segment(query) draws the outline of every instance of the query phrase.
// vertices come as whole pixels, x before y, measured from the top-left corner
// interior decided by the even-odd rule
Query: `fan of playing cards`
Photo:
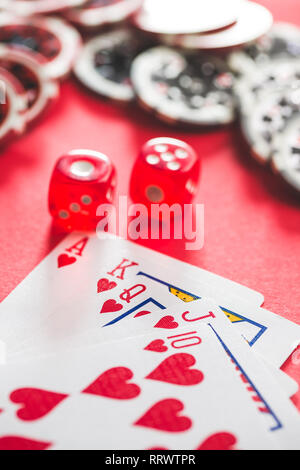
[[[108,237],[104,240],[75,233],[68,236],[19,286],[1,305],[0,329],[3,346],[0,395],[1,415],[0,449],[164,449],[169,450],[300,449],[300,416],[289,398],[297,391],[297,384],[281,371],[280,367],[300,341],[300,327],[262,308],[263,296],[257,292],[208,272],[152,251],[125,240]]]

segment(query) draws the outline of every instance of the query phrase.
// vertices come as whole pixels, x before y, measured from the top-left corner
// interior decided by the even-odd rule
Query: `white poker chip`
[[[0,43],[8,45],[19,50],[29,50],[44,57],[43,67],[46,74],[51,78],[57,78],[61,79],[67,76],[71,70],[82,43],[80,35],[75,28],[70,25],[60,18],[48,17],[31,17],[21,18],[8,13],[2,13],[0,16]]]
[[[86,28],[92,28],[115,23],[120,22],[126,19],[141,7],[143,0],[87,0],[81,7],[68,9],[64,13],[67,19],[80,26]]]
[[[132,82],[139,101],[142,106],[154,113],[161,119],[169,123],[182,123],[198,125],[211,125],[226,124],[232,122],[235,117],[235,102],[232,94],[233,76],[228,70],[225,63],[219,59],[197,54],[185,55],[169,48],[163,47],[155,47],[139,55],[132,64],[131,75]]]
[[[279,173],[286,182],[296,190],[300,191],[300,114],[296,114],[288,123],[283,133],[277,135],[274,141],[274,150],[272,158],[272,165],[275,172]]]
[[[26,129],[26,120],[24,116],[24,111],[26,108],[26,101],[23,96],[19,94],[20,90],[18,84],[16,85],[15,79],[5,70],[1,68],[0,73],[0,143],[2,144],[10,137],[17,134],[21,134]]]
[[[63,10],[63,9],[78,6],[84,3],[85,0],[0,0],[0,8],[5,9],[14,13],[21,16],[29,16],[37,14],[45,14]]]
[[[30,123],[36,119],[45,109],[53,99],[57,97],[59,90],[57,83],[49,78],[44,72],[43,65],[36,61],[34,56],[27,52],[23,52],[15,50],[7,46],[0,45],[0,67],[6,69],[17,78],[22,85],[25,91],[24,92],[27,99],[27,108],[23,112],[27,122]]]
[[[206,2],[199,0],[145,0],[142,7],[133,17],[133,21],[136,27],[149,33],[156,34],[184,34],[203,33],[223,28],[232,24],[236,21],[240,5],[245,1],[243,0],[212,0]]]
[[[132,62],[138,54],[142,50],[145,43],[137,37],[134,31],[126,28],[123,28],[106,33],[104,33],[93,38],[84,45],[74,67],[74,72],[76,76],[84,85],[97,94],[122,102],[128,102],[134,99],[135,95],[130,78],[130,70]]]
[[[241,127],[243,134],[249,145],[253,155],[260,163],[266,163],[270,160],[272,155],[274,138],[282,133],[285,128],[286,124],[292,116],[300,112],[300,87],[299,89],[272,92],[263,94],[263,99],[257,101],[252,108],[245,113],[241,115]]]
[[[263,95],[270,92],[284,90],[288,87],[292,89],[298,89],[300,86],[300,59],[277,59],[260,67],[259,70],[253,70],[240,78],[235,80],[234,90],[241,112],[245,114],[249,112],[258,100],[263,100]]]
[[[253,2],[243,1],[238,10],[238,15],[235,23],[229,27],[220,31],[213,33],[206,34],[164,35],[160,36],[161,41],[167,45],[179,47],[186,49],[207,50],[232,48],[257,39],[269,31],[273,22],[272,14],[264,7]]]
[[[254,42],[251,42],[245,46],[243,50],[232,52],[228,58],[228,62],[233,71],[239,74],[247,74],[257,70],[258,68],[267,64],[272,60],[283,59],[296,59],[300,57],[300,28],[295,25],[287,23],[275,23],[269,32],[269,33]]]

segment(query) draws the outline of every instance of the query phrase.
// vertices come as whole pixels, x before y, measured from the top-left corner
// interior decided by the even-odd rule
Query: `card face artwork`
[[[0,448],[11,448],[25,439],[23,445],[44,446],[55,449],[72,448],[103,449],[203,449],[212,448],[231,449],[298,448],[300,431],[299,415],[285,395],[278,388],[276,382],[240,335],[236,334],[228,321],[224,322],[221,309],[206,301],[199,301],[197,310],[177,317],[178,327],[173,329],[152,330],[148,335],[89,348],[70,351],[60,355],[59,362],[56,355],[18,365],[2,366],[0,370],[2,379],[0,390],[0,402],[1,406],[0,425],[6,431],[0,435]]]
[[[203,449],[208,448],[223,449],[272,448],[274,443],[254,402],[213,330],[203,323],[201,327],[190,331],[179,330],[176,335],[149,335],[108,345],[65,353],[58,362],[55,356],[31,362],[22,366],[13,365],[0,371],[3,378],[0,391],[0,401],[3,411],[0,416],[1,431],[0,438],[0,449],[21,446],[43,447],[53,449],[72,448],[117,449]],[[233,397],[225,407],[223,398],[227,396]],[[150,348],[155,343],[161,342],[161,348]]]
[[[190,270],[196,275],[199,295],[209,296],[214,293],[234,299],[233,304],[237,303],[238,295],[243,296],[245,301],[260,303],[263,299],[261,295],[235,283],[197,268],[193,268],[188,265],[143,248],[124,240],[100,240],[79,235],[70,235],[32,272],[2,304],[0,310],[0,339],[7,342],[7,355],[21,348],[22,343],[29,338],[36,338],[36,333],[47,324],[49,336],[56,335],[58,330],[62,332],[64,328],[71,334],[78,334],[95,325],[99,325],[99,316],[106,313],[112,319],[134,306],[142,305],[142,309],[146,311],[154,307],[161,308],[162,303],[153,301],[145,291],[145,284],[152,276],[168,280],[169,272],[173,271],[174,281],[178,281]],[[168,260],[166,266],[161,265],[162,259]],[[84,310],[79,310],[79,303],[85,305]],[[134,283],[130,285],[129,278],[135,278]],[[165,285],[155,283],[158,288]],[[128,292],[124,290],[136,287]],[[94,319],[89,323],[90,316]],[[84,316],[83,311],[87,312]]]
[[[214,297],[236,330],[246,338],[253,350],[259,353],[271,364],[278,367],[284,362],[299,342],[300,334],[300,327],[278,316],[259,307],[258,296],[245,288],[232,282],[151,251],[124,240],[102,240],[72,235],[65,240],[32,274],[3,304],[0,317],[1,337],[7,343],[7,355],[16,358],[56,351],[60,348],[83,346],[105,340],[113,340],[122,332],[121,337],[134,336],[135,327],[130,328],[128,318],[147,324],[147,317],[159,316],[162,310],[177,302],[180,309],[184,306],[190,306],[201,297]],[[22,315],[16,306],[23,304]],[[167,258],[166,265],[160,263]]]
[[[12,358],[14,363],[17,359],[21,362],[35,358],[43,352],[60,354],[67,350],[85,347],[88,345],[102,344],[106,342],[116,342],[121,339],[143,335],[151,331],[160,332],[174,332],[178,330],[182,321],[191,325],[196,321],[201,321],[201,323],[209,323],[213,318],[218,318],[218,323],[224,327],[231,326],[234,334],[239,335],[239,332],[234,330],[224,312],[213,302],[208,299],[199,299],[186,305],[180,302],[167,309],[157,309],[156,311],[144,310],[140,310],[134,315],[126,316],[123,322],[118,322],[111,326],[98,329],[98,328],[89,329],[85,333],[78,336],[69,336],[65,330],[62,336],[56,336],[55,341],[51,338],[47,343],[47,330],[44,335],[41,330],[39,336],[32,341],[30,350],[28,342],[26,351],[21,352]],[[273,366],[267,365],[279,384],[288,396],[292,396],[297,392],[298,388],[297,383],[281,371]]]
[[[214,300],[210,299],[202,298],[184,305],[178,301],[164,310],[158,310],[154,313],[147,311],[142,311],[135,315],[129,316],[126,321],[114,324],[114,341],[128,337],[133,337],[153,331],[157,332],[168,332],[173,333],[180,329],[182,323],[192,326],[196,322],[209,323],[213,320],[217,319],[219,326],[227,329],[228,325],[232,325],[228,318],[224,315],[224,311],[217,306]],[[298,389],[298,384],[279,369],[266,361],[266,364],[277,381],[287,393],[287,395],[291,397],[297,393]],[[86,332],[86,342],[93,342],[95,337],[92,332]],[[103,340],[107,339],[106,331],[110,337],[110,332],[109,327],[104,329]],[[232,326],[232,334],[240,335],[240,332]],[[153,344],[152,349],[160,348],[160,342]],[[251,345],[249,345],[252,351]]]

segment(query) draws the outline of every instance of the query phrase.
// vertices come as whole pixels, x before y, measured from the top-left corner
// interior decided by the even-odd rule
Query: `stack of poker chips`
[[[67,77],[71,71],[77,54],[82,44],[81,36],[75,28],[66,22],[63,18],[45,15],[61,8],[62,4],[66,6],[78,4],[78,0],[32,0],[26,1],[0,0],[0,99],[0,144],[5,143],[20,134],[24,133],[29,127],[59,95],[59,82]]]
[[[67,77],[72,68],[77,79],[96,94],[120,103],[133,103],[141,106],[156,118],[173,125],[200,127],[230,124],[238,118],[241,130],[254,157],[279,172],[290,185],[300,191],[300,153],[299,148],[300,112],[300,31],[296,26],[288,24],[273,24],[272,14],[264,7],[254,2],[241,0],[158,0],[0,0],[0,43],[8,56],[12,49],[23,55],[30,55],[41,75],[40,83],[48,82],[46,95],[37,84],[37,80],[24,80],[23,76],[15,78],[25,86],[25,104],[13,102],[9,96],[23,95],[5,74],[16,75],[12,69],[0,64],[0,77],[9,83],[7,90],[7,103],[1,107],[0,138],[2,142],[9,132],[4,130],[5,115],[10,114],[14,132],[22,132],[26,128],[28,101],[39,101],[35,115],[39,114],[58,92],[58,80]]]

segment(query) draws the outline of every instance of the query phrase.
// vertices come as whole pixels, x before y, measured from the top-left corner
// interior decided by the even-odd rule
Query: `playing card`
[[[163,310],[159,309],[152,314],[147,311],[140,312],[134,316],[126,317],[127,321],[116,323],[114,327],[114,341],[128,337],[133,337],[146,334],[152,330],[159,332],[176,331],[180,326],[181,319],[191,324],[200,319],[202,322],[209,323],[214,316],[218,315],[218,324],[226,328],[231,323],[229,318],[224,314],[223,310],[218,309],[214,299],[201,298],[185,305],[179,302],[172,304],[172,306]],[[291,378],[281,370],[264,360],[263,356],[256,352],[265,363],[269,370],[282,388],[291,397],[297,393],[299,387],[296,381]],[[86,332],[86,344],[95,342],[95,338],[92,331]],[[109,341],[110,336],[109,327],[103,333],[103,341]],[[67,339],[62,349],[72,348],[72,339],[70,339],[71,347]],[[233,326],[234,334],[241,334]],[[213,305],[215,313],[209,312]],[[206,310],[210,313],[198,314]],[[26,361],[27,354],[22,358]],[[82,343],[83,336],[79,339]]]
[[[125,240],[115,239],[99,240],[95,237],[90,238],[85,235],[73,235],[68,237],[30,274],[0,306],[0,339],[6,342],[8,358],[11,352],[22,351],[22,343],[31,338],[35,341],[41,328],[46,325],[46,335],[55,339],[58,331],[63,338],[65,332],[73,335],[83,333],[86,329],[101,325],[100,312],[110,314],[111,319],[116,314],[140,305],[146,309],[163,308],[163,304],[151,298],[146,291],[145,283],[152,280],[153,276],[158,275],[167,282],[172,272],[172,281],[177,282],[188,273],[197,277],[198,295],[228,298],[230,305],[238,305],[242,296],[244,303],[259,304],[263,301],[263,297],[247,288],[208,272],[144,248]],[[137,286],[135,290],[131,290],[127,298],[126,288]],[[129,278],[137,277],[135,283],[130,285]],[[170,289],[171,298],[177,294]],[[157,287],[166,285],[156,282]],[[122,266],[110,274],[117,266]]]
[[[99,331],[97,327],[88,330],[83,334],[76,336],[70,336],[64,332],[63,336],[55,335],[55,340],[48,340],[47,332],[41,330],[38,337],[27,345],[27,349],[23,351],[11,356],[11,362],[23,362],[42,354],[50,354],[55,351],[59,355],[65,351],[75,348],[84,347],[93,344],[115,341],[129,337],[134,337],[146,334],[151,330],[164,332],[173,331],[179,328],[178,318],[183,318],[188,322],[193,323],[193,321],[188,319],[190,315],[196,314],[196,318],[199,318],[198,309],[203,310],[205,303],[209,306],[216,303],[212,300],[203,298],[196,300],[185,305],[179,302],[166,309],[146,310],[140,310],[134,315],[126,317],[125,321],[116,323],[113,327],[113,335],[111,330],[112,326],[104,328]],[[271,364],[266,363],[281,388],[291,397],[298,391],[298,384],[292,379],[280,370]],[[219,324],[227,326],[231,323],[222,310],[217,310],[219,317]],[[203,322],[208,323],[213,317],[209,314],[203,316]],[[232,327],[236,335],[240,333]],[[166,293],[160,292],[160,298]]]
[[[200,301],[196,312],[178,316],[179,329],[171,331],[153,331],[148,335],[85,349],[72,350],[59,356],[53,356],[19,365],[1,366],[0,404],[3,411],[0,417],[1,434],[0,448],[11,448],[33,442],[35,446],[56,449],[72,448],[121,449],[194,449],[217,448],[257,449],[272,448],[300,449],[300,422],[298,413],[278,387],[273,378],[239,335],[233,333],[233,329],[229,322],[220,321],[222,311],[211,304]]]
[[[159,315],[161,311],[176,302],[181,306],[190,305],[201,297],[214,297],[231,323],[247,340],[254,351],[259,353],[271,364],[279,368],[300,341],[300,327],[282,318],[255,305],[248,305],[236,297],[231,297],[219,282],[203,283],[192,277],[189,266],[172,259],[166,266],[158,263],[166,258],[157,253],[153,253],[130,242],[120,239],[106,240],[73,238],[65,241],[71,253],[80,253],[86,260],[80,259],[70,265],[60,262],[61,248],[55,251],[37,269],[31,276],[38,276],[40,290],[30,294],[33,289],[33,280],[25,282],[26,286],[17,290],[4,302],[0,319],[1,339],[7,338],[8,358],[29,357],[38,353],[49,353],[70,347],[78,347],[113,339],[116,337],[119,324],[125,323],[129,330],[122,330],[122,337],[133,336],[135,327],[147,315]],[[23,304],[21,319],[16,320],[17,305]],[[72,269],[72,275],[55,267],[63,263],[63,269]],[[129,319],[133,318],[135,322],[130,332]],[[46,276],[46,272],[52,273],[53,277]],[[192,274],[197,272],[197,268],[192,268]]]
[[[202,329],[196,333],[199,344],[190,349],[172,349],[172,338],[167,342],[161,340],[168,351],[154,352],[146,348],[155,341],[152,337],[144,337],[125,341],[114,345],[98,347],[94,350],[74,351],[57,359],[49,357],[43,361],[34,361],[22,367],[13,365],[8,373],[2,368],[1,373],[5,386],[1,386],[0,401],[4,411],[0,416],[0,449],[28,446],[30,441],[35,446],[52,449],[153,449],[162,448],[171,450],[205,448],[212,439],[216,448],[222,445],[229,448],[254,449],[270,448],[274,445],[257,412],[240,378],[211,332]],[[229,400],[229,406],[224,406],[225,396],[234,396],[234,400]]]

